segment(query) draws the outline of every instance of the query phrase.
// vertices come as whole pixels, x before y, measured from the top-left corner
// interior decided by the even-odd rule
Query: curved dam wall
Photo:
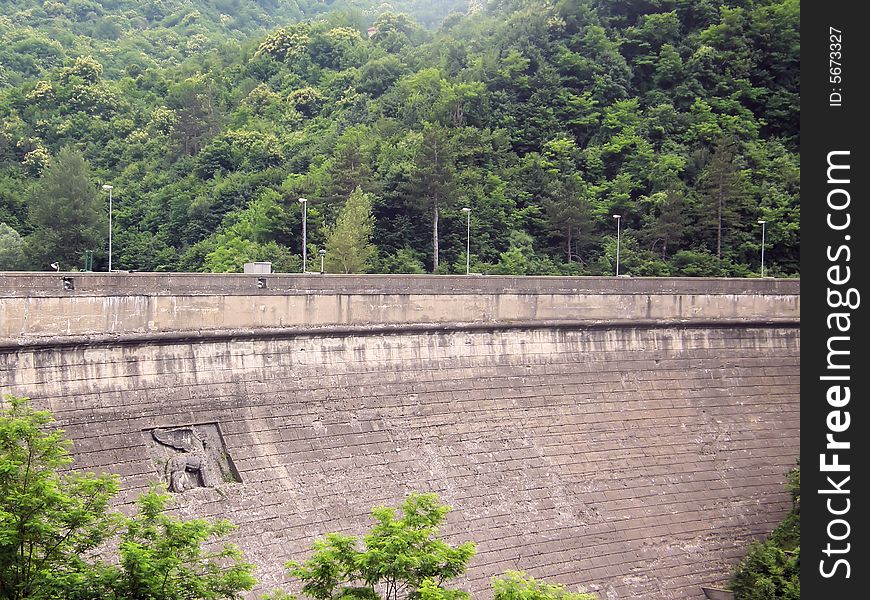
[[[475,540],[480,546],[463,585],[477,596],[490,597],[488,578],[511,569],[599,593],[601,599],[701,599],[701,585],[722,585],[749,542],[768,534],[791,506],[783,485],[799,454],[799,281],[674,279],[97,274],[52,274],[0,274],[0,392],[31,396],[37,406],[50,408],[73,440],[77,468],[116,472],[123,480],[122,502],[130,502],[153,481],[172,479],[169,467],[182,454],[157,439],[181,430],[196,431],[212,450],[213,470],[175,495],[179,514],[228,517],[240,526],[233,539],[259,567],[260,591],[297,585],[284,579],[283,562],[304,559],[313,539],[329,531],[362,534],[372,505],[399,502],[410,491],[435,491],[454,508],[444,532],[453,541]]]

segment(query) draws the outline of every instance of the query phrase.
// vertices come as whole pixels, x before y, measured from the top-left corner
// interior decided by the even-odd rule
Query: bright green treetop
[[[228,521],[223,520],[213,523],[200,519],[182,521],[165,513],[171,499],[169,495],[152,490],[138,500],[139,514],[127,521],[121,537],[120,552],[121,569],[111,569],[107,581],[111,596],[116,598],[150,600],[171,600],[190,599],[215,600],[240,598],[240,592],[252,589],[255,583],[252,573],[254,566],[243,561],[242,553],[232,543],[214,547],[212,543],[235,529]]]
[[[502,577],[493,578],[492,582],[494,590],[494,600],[597,600],[597,595],[593,594],[568,592],[563,586],[545,583],[538,581],[522,572],[514,571],[507,571]]]
[[[85,474],[67,470],[71,462],[69,446],[61,430],[52,427],[53,420],[49,412],[33,410],[27,399],[8,396],[0,407],[0,594],[0,600],[107,600],[232,600],[254,586],[253,566],[245,562],[238,549],[231,544],[217,545],[217,541],[233,529],[227,521],[212,523],[199,519],[184,521],[166,514],[170,495],[153,490],[138,499],[139,512],[129,519],[109,510],[109,503],[119,487],[114,476]],[[108,541],[120,532],[119,559],[105,562],[96,556],[96,550],[109,554],[111,546]]]
[[[49,598],[85,567],[85,557],[117,529],[118,516],[108,511],[108,503],[117,490],[116,479],[108,475],[83,474],[65,471],[72,461],[69,454],[70,443],[64,439],[62,430],[52,428],[53,420],[49,412],[33,410],[26,399],[7,397],[0,411],[0,600]]]
[[[348,596],[394,600],[400,597],[415,597],[423,595],[433,600],[445,594],[451,598],[456,598],[456,592],[449,592],[440,588],[443,583],[464,573],[475,552],[475,544],[468,542],[452,546],[438,537],[439,529],[451,507],[443,505],[435,494],[411,494],[400,507],[376,507],[371,512],[376,523],[363,539],[364,550],[359,550],[357,538],[334,533],[314,542],[314,555],[304,563],[291,562],[287,565],[291,574],[303,581],[302,593],[317,600]]]
[[[357,187],[351,194],[338,216],[335,225],[327,231],[326,243],[325,270],[332,273],[360,273],[366,270],[375,254],[376,250],[371,241],[373,235],[375,222],[372,212],[372,197]]]

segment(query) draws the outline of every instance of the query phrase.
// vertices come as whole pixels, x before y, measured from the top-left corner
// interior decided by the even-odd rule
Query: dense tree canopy
[[[30,239],[44,229],[34,209],[46,173],[64,148],[82,154],[91,186],[111,181],[115,192],[114,266],[140,270],[238,270],[245,260],[271,260],[278,270],[301,269],[301,197],[309,198],[308,242],[322,248],[351,192],[358,187],[371,198],[376,255],[366,263],[371,271],[465,272],[465,208],[471,208],[471,269],[487,273],[612,274],[616,251],[615,214],[621,214],[620,271],[635,275],[758,275],[762,219],[766,221],[765,274],[796,275],[799,267],[799,0],[504,0],[485,2],[391,2],[391,12],[379,13],[379,3],[356,0],[277,2],[246,0],[215,2],[92,0],[49,2],[0,0],[6,17],[0,17],[0,213],[5,251],[20,267],[47,268],[33,245],[21,260],[17,238]],[[105,268],[107,256],[96,254],[97,268]],[[79,248],[68,249],[71,264]]]
[[[503,576],[494,578],[492,582],[494,590],[494,600],[598,600],[597,594],[576,593],[568,591],[565,587],[538,581],[522,572],[508,571]]]

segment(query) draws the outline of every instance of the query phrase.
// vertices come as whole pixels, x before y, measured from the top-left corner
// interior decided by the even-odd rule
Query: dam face
[[[118,473],[122,482],[121,503],[131,502],[155,480],[173,485],[179,515],[229,518],[240,527],[231,537],[258,568],[259,593],[281,586],[298,592],[298,583],[285,580],[283,563],[306,558],[313,539],[333,530],[356,535],[368,530],[371,506],[399,503],[409,491],[436,492],[452,507],[444,533],[450,542],[476,541],[479,550],[461,587],[486,599],[490,578],[512,568],[608,599],[703,599],[700,586],[724,584],[749,542],[770,533],[791,506],[784,478],[799,456],[799,281],[752,280],[495,277],[75,274],[0,274],[0,393],[31,397],[36,406],[50,409],[74,442],[75,469]],[[200,456],[203,469],[184,469],[188,455]]]

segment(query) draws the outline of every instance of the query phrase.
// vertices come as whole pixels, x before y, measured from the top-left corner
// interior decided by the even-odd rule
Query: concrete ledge
[[[557,320],[474,323],[416,323],[412,324],[267,328],[253,329],[205,330],[177,332],[59,336],[13,339],[0,339],[0,353],[78,347],[105,347],[158,344],[162,345],[233,341],[284,339],[312,337],[373,336],[377,335],[452,332],[485,332],[546,329],[569,330],[587,329],[591,330],[636,328],[647,329],[714,329],[733,328],[750,329],[799,328],[800,319],[786,318],[758,319],[725,319],[710,320],[665,320],[643,319],[607,320]]]

